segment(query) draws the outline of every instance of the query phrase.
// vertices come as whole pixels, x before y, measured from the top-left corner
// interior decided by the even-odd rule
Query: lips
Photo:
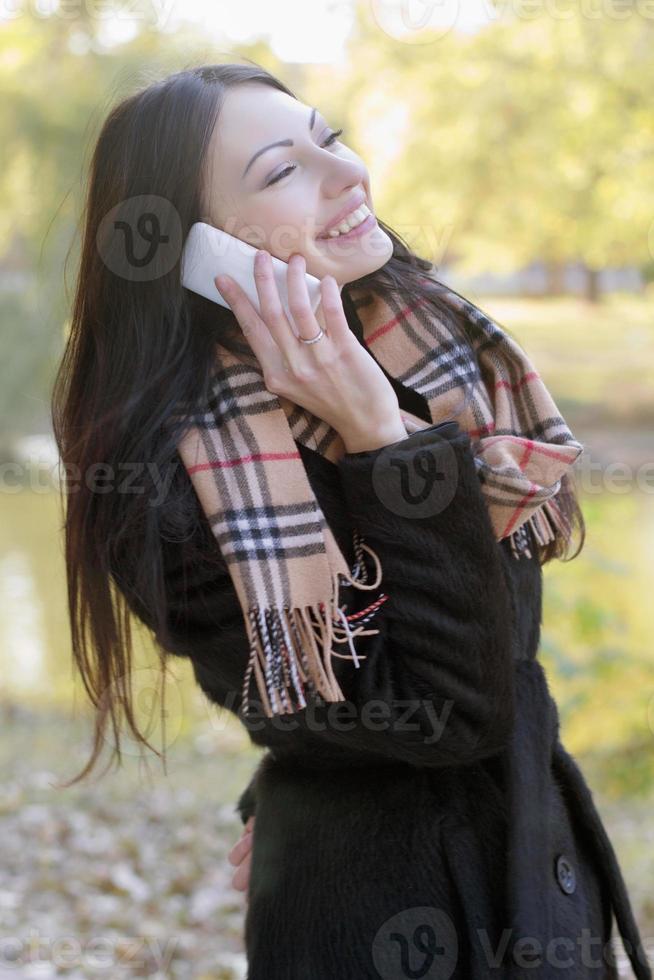
[[[365,193],[359,193],[350,199],[350,200],[324,228],[317,237],[319,239],[328,238],[330,230],[336,227],[347,217],[361,205],[367,203]]]

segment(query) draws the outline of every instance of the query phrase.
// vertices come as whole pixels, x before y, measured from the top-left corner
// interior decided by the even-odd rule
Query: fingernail
[[[220,291],[224,291],[224,290],[229,288],[230,282],[231,281],[229,276],[221,274],[215,277],[215,281]]]

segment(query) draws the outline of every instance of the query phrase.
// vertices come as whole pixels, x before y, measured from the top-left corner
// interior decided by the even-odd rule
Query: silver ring
[[[319,333],[314,337],[310,339],[307,339],[299,337],[298,339],[302,342],[306,344],[312,344],[318,341],[324,336],[324,332],[321,327]]]

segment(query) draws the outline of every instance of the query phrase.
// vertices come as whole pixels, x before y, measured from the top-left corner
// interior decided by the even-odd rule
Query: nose
[[[332,157],[327,165],[323,187],[324,195],[331,199],[341,199],[354,188],[361,186],[365,187],[367,179],[367,170],[361,161],[342,158]]]

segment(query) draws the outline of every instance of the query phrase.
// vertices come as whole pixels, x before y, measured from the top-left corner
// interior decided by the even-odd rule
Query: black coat
[[[245,942],[251,980],[402,980],[406,978],[554,978],[564,980],[618,976],[600,955],[609,950],[613,913],[637,978],[651,978],[618,863],[583,776],[560,742],[558,713],[537,655],[540,636],[542,571],[536,558],[512,559],[507,541],[495,542],[466,435],[455,423],[416,432],[395,446],[391,458],[412,470],[415,452],[448,444],[456,460],[458,480],[453,499],[441,512],[422,518],[388,509],[377,492],[391,455],[382,450],[344,455],[337,465],[297,442],[322,511],[350,565],[354,561],[351,532],[355,527],[381,560],[384,578],[374,593],[342,586],[348,613],[366,607],[381,591],[389,597],[370,623],[380,634],[357,638],[356,650],[367,658],[358,666],[337,658],[333,667],[348,701],[340,706],[315,703],[297,714],[269,719],[260,711],[246,724],[252,741],[266,749],[253,778],[236,805],[243,821],[256,812]],[[199,503],[197,535],[185,544],[164,543],[170,607],[168,647],[178,655],[191,657],[196,679],[210,699],[238,714],[248,651],[240,604]],[[426,401],[391,378],[402,406],[430,421]],[[147,623],[149,614],[130,596],[134,609]],[[206,557],[189,559],[191,545]],[[260,704],[252,682],[250,704]]]

